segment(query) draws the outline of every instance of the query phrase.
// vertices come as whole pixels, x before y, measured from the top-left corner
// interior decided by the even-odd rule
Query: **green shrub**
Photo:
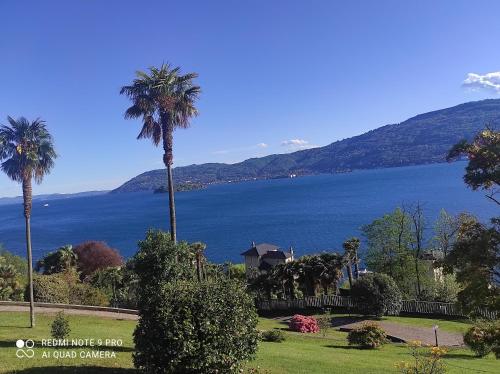
[[[19,280],[19,275],[15,268],[12,264],[8,264],[6,259],[0,255],[0,300],[22,300],[23,293],[23,289],[20,284]]]
[[[69,322],[65,315],[63,311],[61,311],[57,313],[56,317],[52,323],[51,328],[51,336],[55,339],[64,339],[68,337],[71,330],[70,329]]]
[[[479,357],[484,357],[493,351],[496,357],[500,359],[500,321],[496,320],[497,321],[480,321],[469,329],[464,335],[464,343]]]
[[[90,285],[85,283],[78,283],[70,286],[69,303],[79,305],[104,306],[109,306],[109,299],[107,295],[101,290]]]
[[[263,341],[270,342],[283,342],[285,339],[285,335],[283,331],[274,329],[275,330],[270,330],[264,331],[261,333],[261,337]]]
[[[387,338],[385,333],[383,329],[377,324],[372,322],[364,322],[361,326],[354,329],[349,332],[347,337],[349,345],[356,345],[362,348],[367,348],[371,349],[379,347],[387,342]]]
[[[236,280],[221,279],[201,282],[183,281],[157,285],[155,293],[161,297],[150,298],[155,301],[146,308],[139,302],[140,320],[134,333],[135,351],[133,356],[135,367],[145,372],[158,373],[233,373],[241,367],[242,361],[252,358],[257,349],[258,334],[256,330],[257,316],[252,299],[246,293],[242,284]]]
[[[402,306],[402,296],[398,287],[392,278],[385,274],[377,273],[369,274],[363,276],[354,283],[351,290],[352,297],[360,313],[364,315],[373,315],[379,317],[385,315],[398,315]]]
[[[33,279],[33,287],[34,299],[36,302],[57,303],[69,303],[69,298],[70,292],[68,283],[58,274],[51,275],[35,275]],[[27,291],[25,295],[28,295],[28,289]]]

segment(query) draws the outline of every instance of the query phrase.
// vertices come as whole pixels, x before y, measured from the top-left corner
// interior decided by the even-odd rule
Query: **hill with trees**
[[[284,154],[275,154],[258,158],[252,158],[235,164],[209,163],[174,168],[174,180],[178,183],[187,184],[191,183],[204,184],[220,183],[259,179],[288,177],[292,174],[307,175],[344,172],[359,169],[383,168],[445,162],[447,154],[452,146],[463,139],[471,140],[487,123],[496,128],[500,123],[500,99],[489,99],[459,105],[418,115],[400,123],[383,126],[360,135],[334,142],[326,146]],[[111,192],[132,192],[158,189],[165,185],[166,172],[163,168],[142,173]]]

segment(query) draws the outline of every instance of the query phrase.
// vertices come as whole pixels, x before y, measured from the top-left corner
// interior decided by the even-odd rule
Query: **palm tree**
[[[345,259],[349,283],[350,288],[352,288],[353,280],[352,268],[352,264],[354,263],[355,271],[355,276],[357,280],[359,276],[359,269],[358,264],[359,262],[357,252],[360,246],[360,242],[358,238],[353,237],[347,240],[343,243],[343,247],[345,252],[344,255],[344,261]]]
[[[35,326],[34,313],[31,238],[30,221],[32,206],[32,178],[38,184],[42,182],[44,176],[49,173],[54,164],[54,160],[57,156],[53,146],[52,138],[45,126],[45,122],[39,119],[34,120],[30,123],[26,118],[22,117],[16,120],[10,117],[7,117],[10,126],[4,126],[0,127],[0,161],[2,161],[1,168],[7,175],[11,179],[22,184],[25,222],[26,226],[26,238],[28,262],[29,295],[30,301],[30,319],[31,327]]]
[[[342,269],[344,265],[342,256],[336,253],[324,253],[319,256],[321,261],[324,265],[324,271],[320,274],[320,279],[325,295],[328,295],[328,290],[330,286],[332,286],[335,294],[337,294],[338,288],[338,283],[343,276]]]
[[[200,93],[200,87],[193,84],[193,80],[198,76],[195,72],[181,75],[179,67],[172,68],[169,64],[162,64],[160,68],[151,67],[148,72],[138,71],[132,85],[122,87],[120,93],[125,95],[132,101],[132,105],[125,111],[125,118],[142,118],[143,126],[137,138],[150,138],[156,147],[162,141],[164,150],[163,161],[167,169],[170,216],[170,231],[172,240],[176,243],[176,224],[173,179],[172,173],[173,153],[173,131],[177,128],[189,128],[191,118],[198,115],[195,103]]]

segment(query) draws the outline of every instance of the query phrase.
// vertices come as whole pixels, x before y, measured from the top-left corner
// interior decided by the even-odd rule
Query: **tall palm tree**
[[[57,156],[53,146],[52,138],[45,126],[45,122],[39,119],[29,122],[26,118],[22,117],[16,120],[10,117],[7,117],[10,126],[4,126],[0,127],[0,161],[3,161],[0,167],[7,175],[11,179],[22,184],[25,222],[26,226],[26,240],[28,263],[29,297],[30,299],[30,323],[33,328],[35,324],[34,313],[31,234],[30,225],[30,220],[32,208],[32,178],[38,184],[42,182],[44,176],[49,173],[54,164],[54,160]]]
[[[192,73],[181,75],[179,67],[172,68],[169,64],[162,64],[159,68],[151,67],[148,72],[138,71],[132,85],[122,87],[120,94],[124,94],[132,101],[132,105],[125,111],[125,118],[142,118],[143,126],[137,138],[150,138],[156,147],[162,141],[164,152],[163,161],[167,169],[167,175],[169,198],[170,220],[170,231],[172,240],[176,243],[176,223],[173,178],[172,174],[173,152],[173,131],[177,128],[189,128],[191,118],[198,115],[195,103],[200,93],[200,87],[195,85],[193,81],[199,75]]]

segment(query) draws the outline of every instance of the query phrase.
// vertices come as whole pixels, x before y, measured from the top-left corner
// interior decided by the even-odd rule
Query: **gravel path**
[[[81,315],[94,316],[114,319],[125,320],[138,320],[138,316],[133,314],[129,314],[113,312],[103,311],[83,310],[73,309],[51,308],[39,307],[35,307],[35,313],[51,314],[55,314],[60,311],[64,311],[66,314],[77,315]],[[29,312],[29,307],[25,306],[14,306],[0,305],[0,312]]]
[[[431,328],[420,327],[396,323],[384,321],[373,321],[380,325],[391,339],[396,341],[405,342],[409,342],[413,340],[419,340],[424,344],[435,345],[435,337],[434,330]],[[438,342],[440,346],[463,346],[464,344],[462,334],[454,333],[438,330]],[[348,331],[361,325],[364,321],[360,322],[348,323],[337,326],[340,331]]]

